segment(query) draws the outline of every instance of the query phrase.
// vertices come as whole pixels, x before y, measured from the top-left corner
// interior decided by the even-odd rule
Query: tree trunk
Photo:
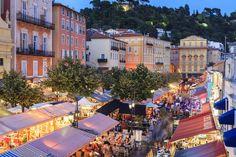
[[[22,107],[22,112],[23,114],[25,110],[24,106],[20,106]]]

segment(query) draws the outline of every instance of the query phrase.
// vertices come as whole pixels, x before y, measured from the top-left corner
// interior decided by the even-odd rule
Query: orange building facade
[[[54,53],[52,50],[52,31],[55,27],[52,21],[52,0],[47,1],[39,0],[40,1],[21,0],[17,0],[13,5],[17,6],[15,10],[10,13],[14,13],[15,19],[15,29],[13,29],[13,33],[15,30],[15,37],[16,45],[15,49],[16,53],[15,63],[15,68],[17,72],[20,72],[29,79],[31,78],[35,79],[36,78],[46,78],[48,69],[52,66],[52,58],[54,57]]]
[[[60,3],[54,3],[53,6],[53,23],[55,23],[55,29],[53,32],[53,51],[55,51],[55,56],[53,60],[53,65],[57,65],[59,61],[66,57],[74,58],[80,59],[82,64],[85,64],[86,56],[86,18],[76,11]]]

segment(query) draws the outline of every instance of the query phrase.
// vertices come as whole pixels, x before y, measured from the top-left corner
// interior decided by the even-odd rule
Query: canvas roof
[[[208,132],[216,130],[216,127],[211,112],[207,112],[207,113],[200,114],[189,118],[186,118],[182,120],[181,119],[177,128],[172,136],[170,141],[173,141],[171,142],[178,140],[195,136],[201,134],[208,133]]]

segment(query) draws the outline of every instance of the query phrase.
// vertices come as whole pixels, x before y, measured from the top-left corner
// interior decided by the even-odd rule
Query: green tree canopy
[[[24,112],[24,108],[27,107],[27,108],[31,106],[36,103],[42,102],[44,100],[43,97],[43,92],[38,88],[34,88],[30,86],[22,75],[12,70],[12,71],[8,72],[10,73],[4,72],[2,81],[2,85],[0,89],[0,99],[12,105],[12,107],[14,107],[18,104],[22,106],[22,112]]]
[[[67,92],[69,97],[74,98],[79,95],[82,96],[90,96],[91,93],[99,86],[100,82],[98,75],[96,70],[85,66],[81,64],[79,60],[75,59],[67,58],[63,60],[58,64],[59,65],[48,71],[48,79],[43,83],[47,86],[50,87],[56,91],[61,92]]]

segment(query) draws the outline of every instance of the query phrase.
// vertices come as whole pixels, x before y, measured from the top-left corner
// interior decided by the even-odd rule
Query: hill
[[[220,9],[216,8],[206,8],[200,13],[196,11],[190,15],[190,9],[188,5],[183,6],[178,8],[156,7],[143,2],[134,4],[129,2],[125,2],[120,0],[114,2],[97,0],[92,0],[93,8],[86,8],[81,10],[81,13],[87,16],[87,28],[100,28],[104,30],[111,28],[126,28],[133,29],[138,32],[145,34],[149,33],[150,36],[156,37],[157,33],[156,28],[162,28],[172,32],[170,38],[165,35],[161,38],[163,39],[171,41],[175,44],[179,42],[179,40],[187,36],[192,35],[196,35],[201,36],[209,40],[218,41],[224,43],[225,37],[227,35],[227,41],[236,41],[236,12],[231,13],[231,15],[222,15]]]

